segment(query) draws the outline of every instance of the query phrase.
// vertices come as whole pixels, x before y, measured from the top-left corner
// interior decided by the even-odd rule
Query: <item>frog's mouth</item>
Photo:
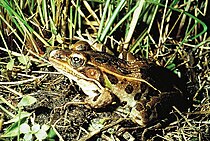
[[[49,60],[54,68],[60,72],[62,74],[68,77],[69,79],[74,81],[80,86],[84,93],[92,97],[92,96],[94,97],[100,94],[100,93],[104,88],[97,80],[90,78],[86,77],[85,75],[81,73],[76,69],[72,67],[68,64],[68,57],[71,53],[71,51],[67,52],[68,51],[56,50],[55,50],[50,53],[50,55]]]

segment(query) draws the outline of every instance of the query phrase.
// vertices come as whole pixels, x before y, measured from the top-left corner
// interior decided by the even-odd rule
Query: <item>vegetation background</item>
[[[187,0],[182,1],[176,0],[78,0],[1,0],[0,3],[0,75],[0,140],[37,140],[50,139],[71,140],[87,140],[96,135],[96,139],[121,139],[114,131],[110,132],[106,127],[103,115],[92,114],[92,111],[83,111],[83,115],[91,115],[88,119],[92,120],[96,115],[100,122],[90,122],[95,126],[102,126],[97,134],[92,131],[85,129],[87,122],[81,121],[74,128],[71,122],[71,129],[67,128],[59,130],[60,126],[56,124],[59,120],[55,120],[50,127],[44,119],[50,121],[50,114],[45,117],[38,117],[38,112],[33,112],[36,107],[26,111],[24,107],[31,106],[38,101],[36,94],[47,96],[51,98],[52,91],[64,90],[59,93],[66,93],[68,89],[74,94],[77,88],[72,83],[70,86],[62,85],[56,86],[61,80],[54,81],[52,69],[47,59],[51,50],[59,48],[61,49],[70,48],[77,40],[83,40],[92,45],[94,49],[99,51],[103,50],[115,55],[119,55],[125,51],[133,54],[138,57],[152,60],[159,65],[166,67],[181,77],[187,79],[188,90],[191,94],[193,98],[193,105],[187,113],[178,113],[182,116],[165,128],[161,129],[161,133],[153,136],[166,140],[210,140],[209,123],[209,84],[210,80],[209,63],[209,43],[210,39],[209,35],[210,31],[208,27],[210,23],[210,16],[209,1]],[[125,140],[139,139],[141,135],[133,131],[128,134],[129,139],[122,138]],[[109,137],[102,133],[106,131],[109,133]],[[64,82],[70,83],[66,79]],[[76,130],[75,134],[71,133]]]

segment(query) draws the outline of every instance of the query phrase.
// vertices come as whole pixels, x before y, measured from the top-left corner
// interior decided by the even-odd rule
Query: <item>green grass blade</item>
[[[97,39],[99,39],[103,28],[106,16],[108,9],[108,8],[110,4],[110,0],[107,0],[105,4],[105,6],[103,12],[103,13],[99,27],[98,33],[97,36],[98,36]]]
[[[126,0],[122,0],[122,2],[121,0],[119,4],[118,4],[111,17],[103,31],[99,39],[100,42],[102,42],[105,38],[107,34],[110,29],[110,27],[111,27],[119,12],[123,5],[125,4]]]

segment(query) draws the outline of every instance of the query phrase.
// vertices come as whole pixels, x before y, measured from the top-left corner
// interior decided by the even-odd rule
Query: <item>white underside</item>
[[[97,84],[97,81],[93,79],[87,78],[89,80],[85,80],[83,77],[82,79],[70,74],[71,73],[68,73],[58,68],[56,68],[57,70],[66,76],[71,80],[75,81],[78,84],[85,94],[91,97],[94,97],[100,94],[101,92],[102,94],[102,89],[104,89],[101,85]]]

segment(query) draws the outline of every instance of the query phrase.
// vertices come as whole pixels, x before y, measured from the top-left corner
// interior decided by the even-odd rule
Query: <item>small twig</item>
[[[2,111],[6,112],[5,113],[13,118],[16,116],[14,115],[2,106],[0,105],[1,112]]]
[[[88,103],[84,102],[75,102],[71,101],[73,102],[68,102],[64,105],[64,109],[67,107],[65,106],[72,105],[77,105],[75,106],[80,105],[84,105]]]
[[[16,95],[20,96],[21,98],[23,95],[23,94],[14,90],[15,89],[12,89],[6,86],[1,86],[4,88],[8,90]]]
[[[192,129],[195,129],[191,123],[190,123],[186,117],[187,116],[184,116],[174,105],[173,107],[176,111],[187,123]]]
[[[113,123],[105,126],[104,128],[93,131],[88,134],[84,136],[80,139],[78,140],[81,141],[86,141],[95,135],[100,133],[101,132],[107,130],[107,129],[112,127],[116,125],[125,120],[124,118],[120,118],[120,119]]]
[[[0,85],[19,85],[25,83],[27,83],[33,81],[37,79],[40,79],[46,75],[40,75],[42,76],[32,78],[30,79],[18,81],[12,82],[0,82]]]
[[[58,137],[60,141],[64,141],[62,137],[58,132],[55,127],[55,123],[54,125],[52,125],[53,130],[56,134]]]
[[[17,56],[22,56],[23,54],[18,53],[14,51],[8,50],[2,47],[0,47],[0,50],[11,53],[11,55],[13,55],[19,57]],[[30,60],[32,60],[32,61],[41,63],[43,62],[39,60],[34,58],[31,56],[29,56]]]

